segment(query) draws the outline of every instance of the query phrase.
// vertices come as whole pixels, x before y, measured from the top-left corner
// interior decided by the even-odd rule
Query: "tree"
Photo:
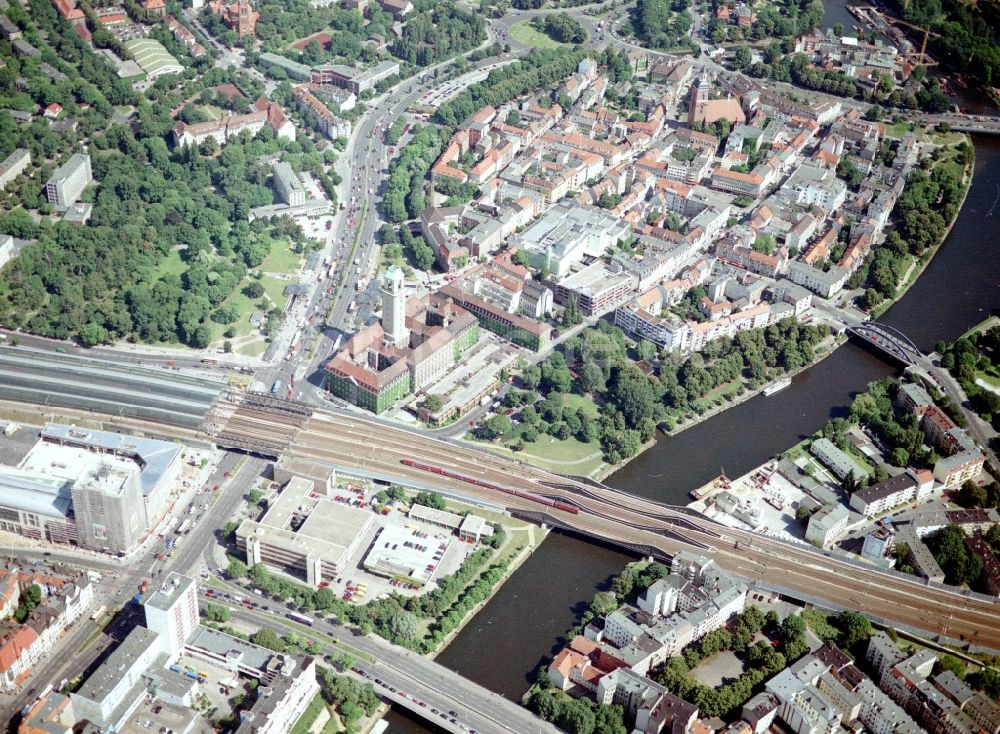
[[[498,414],[492,416],[483,423],[483,426],[490,435],[490,438],[494,440],[503,436],[510,432],[512,426],[510,418],[503,414]]]
[[[987,507],[989,502],[987,490],[974,481],[970,480],[965,482],[954,496],[955,502],[964,508],[973,509]]]
[[[260,505],[264,498],[264,495],[261,489],[255,487],[249,490],[248,495],[248,503],[251,505]]]
[[[563,319],[564,326],[573,326],[581,323],[582,317],[578,311],[577,300],[575,294],[568,298],[564,308]]]
[[[945,671],[950,671],[960,679],[964,679],[966,672],[966,667],[965,663],[953,655],[943,654],[938,659],[935,665],[934,674],[935,676]]]
[[[905,448],[897,447],[891,451],[892,463],[896,466],[905,468],[909,464],[910,458],[910,453]]]
[[[89,322],[81,327],[79,333],[81,343],[88,348],[104,342],[108,340],[108,334],[106,329],[102,326],[94,322]]]
[[[434,492],[420,491],[414,498],[414,503],[426,506],[433,509],[444,510],[445,504],[443,496],[438,492]]]
[[[752,58],[750,50],[748,46],[742,44],[736,48],[734,63],[734,65],[737,70],[745,70],[752,64]]]
[[[253,280],[244,287],[243,292],[247,297],[253,300],[257,300],[263,296],[265,292],[263,286],[259,281]]]
[[[605,616],[617,609],[619,605],[617,596],[612,592],[597,592],[592,601],[590,607],[591,611],[597,616]]]
[[[439,395],[433,394],[429,394],[425,399],[423,403],[423,407],[432,413],[435,413],[443,408],[443,400]]]
[[[870,637],[872,630],[871,622],[863,615],[854,611],[847,610],[839,614],[834,624],[840,631],[838,638],[839,645],[844,648],[851,648]]]
[[[209,620],[215,622],[225,622],[229,620],[229,610],[224,606],[208,603],[204,612],[204,616]]]
[[[753,244],[753,249],[766,255],[772,255],[776,247],[776,238],[770,234],[759,234],[756,238]]]
[[[227,574],[231,579],[240,579],[246,577],[248,570],[247,566],[242,560],[230,557]]]
[[[624,708],[620,705],[597,705],[596,716],[594,728],[594,734],[627,734],[628,730],[625,724],[625,717]]]
[[[286,646],[284,642],[275,631],[267,627],[263,627],[251,635],[251,641],[258,646],[278,652],[283,652]]]

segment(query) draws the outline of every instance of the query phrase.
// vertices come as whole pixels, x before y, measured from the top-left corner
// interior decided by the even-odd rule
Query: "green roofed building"
[[[150,80],[169,74],[181,73],[185,68],[157,41],[150,38],[136,38],[124,42],[123,45],[130,55],[141,68]]]

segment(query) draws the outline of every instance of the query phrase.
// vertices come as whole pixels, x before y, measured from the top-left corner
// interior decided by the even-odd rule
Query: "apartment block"
[[[46,195],[50,204],[58,208],[67,208],[78,200],[86,186],[93,180],[90,157],[86,154],[77,153],[55,171],[53,175],[46,184]]]
[[[8,156],[0,165],[0,190],[5,189],[10,183],[27,169],[31,162],[31,156],[29,150],[22,148],[18,148]]]

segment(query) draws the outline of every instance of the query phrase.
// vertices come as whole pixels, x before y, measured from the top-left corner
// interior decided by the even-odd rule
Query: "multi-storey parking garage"
[[[153,370],[70,355],[20,348],[0,347],[0,399],[58,407],[83,409],[126,418],[133,418],[195,429],[201,425],[209,409],[225,387],[223,382],[191,377],[161,370]]]

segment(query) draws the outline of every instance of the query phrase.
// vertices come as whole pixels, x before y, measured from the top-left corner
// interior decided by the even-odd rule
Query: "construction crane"
[[[898,18],[892,18],[892,22],[918,31],[922,31],[924,35],[921,45],[920,51],[917,57],[917,63],[930,66],[932,62],[926,57],[926,47],[930,36],[940,37],[939,33],[931,31],[929,26],[919,26],[908,22]]]

